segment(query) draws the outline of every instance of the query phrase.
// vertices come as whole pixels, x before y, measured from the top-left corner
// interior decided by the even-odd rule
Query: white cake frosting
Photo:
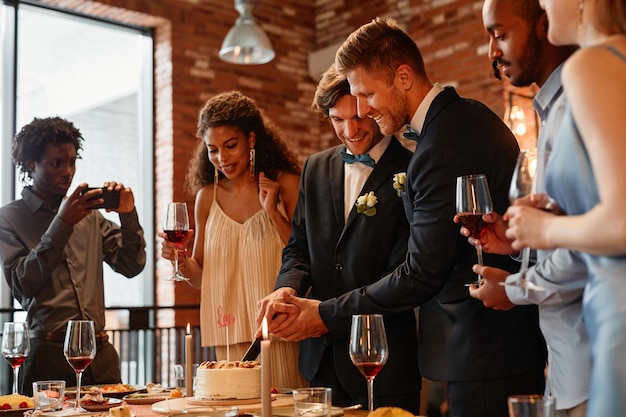
[[[245,399],[260,398],[261,388],[261,368],[259,362],[255,361],[237,361],[233,362],[219,361],[203,362],[198,368],[196,372],[196,376],[194,396],[198,399],[214,400],[229,399]]]

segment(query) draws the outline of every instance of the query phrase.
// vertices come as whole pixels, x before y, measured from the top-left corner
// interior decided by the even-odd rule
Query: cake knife
[[[254,340],[250,345],[248,349],[244,355],[242,359],[242,361],[249,361],[256,360],[256,359],[260,353],[260,350],[262,338],[260,337]]]

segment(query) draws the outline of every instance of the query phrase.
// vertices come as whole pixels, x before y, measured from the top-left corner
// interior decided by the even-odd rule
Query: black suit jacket
[[[338,152],[346,148],[341,145],[308,157],[303,169],[298,202],[294,213],[292,235],[283,252],[283,262],[275,288],[288,286],[297,289],[299,295],[321,300],[325,300],[374,282],[405,260],[409,231],[401,199],[393,188],[393,175],[405,171],[412,154],[393,138],[373,170],[359,195],[372,191],[378,198],[376,215],[369,217],[363,214],[358,214],[354,205],[348,219],[344,222],[344,163]],[[386,318],[385,322],[390,352],[389,360],[376,379],[376,395],[385,395],[418,392],[422,380],[418,371],[415,315],[412,310]],[[334,337],[310,338],[301,342],[299,363],[301,372],[306,380],[311,380],[318,370],[326,346],[332,345],[334,349],[334,364],[340,382],[349,392],[366,395],[365,379],[352,364],[348,352],[349,332]]]
[[[403,197],[411,231],[406,262],[384,278],[371,285],[324,302],[320,306],[320,314],[331,332],[337,336],[349,332],[350,315],[357,313],[393,313],[420,305],[419,341],[421,373],[429,379],[448,381],[467,381],[512,376],[535,371],[545,366],[545,345],[538,326],[537,306],[520,306],[508,311],[497,311],[484,307],[481,302],[470,297],[466,284],[476,279],[470,267],[477,262],[476,251],[459,232],[459,225],[454,223],[456,177],[468,174],[485,173],[487,177],[496,211],[502,213],[508,205],[508,191],[512,172],[519,149],[515,138],[503,122],[481,103],[459,97],[453,88],[447,88],[435,98],[428,111],[421,136],[407,172],[407,192]],[[519,265],[508,257],[485,254],[485,264],[513,271],[519,270]]]

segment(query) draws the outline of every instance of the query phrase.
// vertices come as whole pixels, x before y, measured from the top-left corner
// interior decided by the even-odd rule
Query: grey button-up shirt
[[[506,286],[507,297],[515,304],[538,304],[540,314],[540,325],[548,346],[548,378],[546,386],[547,393],[556,397],[557,409],[568,409],[580,404],[588,399],[590,386],[591,364],[591,348],[583,318],[582,307],[582,297],[588,274],[585,263],[579,253],[563,249],[552,251],[538,251],[538,263],[530,268],[526,277],[530,281],[546,289],[546,291],[528,291],[526,295],[524,290],[513,286]],[[542,126],[538,140],[538,150],[551,150],[565,112],[565,98],[562,93],[561,76],[562,64],[552,73],[535,98],[533,104],[541,119]],[[517,281],[520,277],[519,273],[508,277],[507,282]]]
[[[120,215],[121,227],[106,219],[98,210],[94,210],[73,227],[62,221],[50,206],[33,192],[29,186],[22,191],[22,197],[0,208],[0,260],[5,278],[14,296],[28,313],[27,320],[31,330],[46,331],[64,331],[68,320],[75,319],[93,320],[97,332],[104,330],[105,314],[103,272],[103,261],[118,273],[130,278],[141,272],[146,262],[145,241],[136,211]]]

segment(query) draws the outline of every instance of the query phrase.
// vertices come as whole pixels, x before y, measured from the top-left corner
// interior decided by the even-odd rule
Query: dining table
[[[163,417],[164,415],[159,413],[155,413],[152,408],[152,404],[128,404],[131,410],[131,414],[135,417]],[[355,410],[351,409],[349,410],[344,410],[342,414],[346,417],[363,417],[368,415],[368,411],[361,409]],[[250,410],[240,412],[239,416],[256,416],[260,415],[260,403],[258,413]],[[177,414],[179,416],[181,415]]]

